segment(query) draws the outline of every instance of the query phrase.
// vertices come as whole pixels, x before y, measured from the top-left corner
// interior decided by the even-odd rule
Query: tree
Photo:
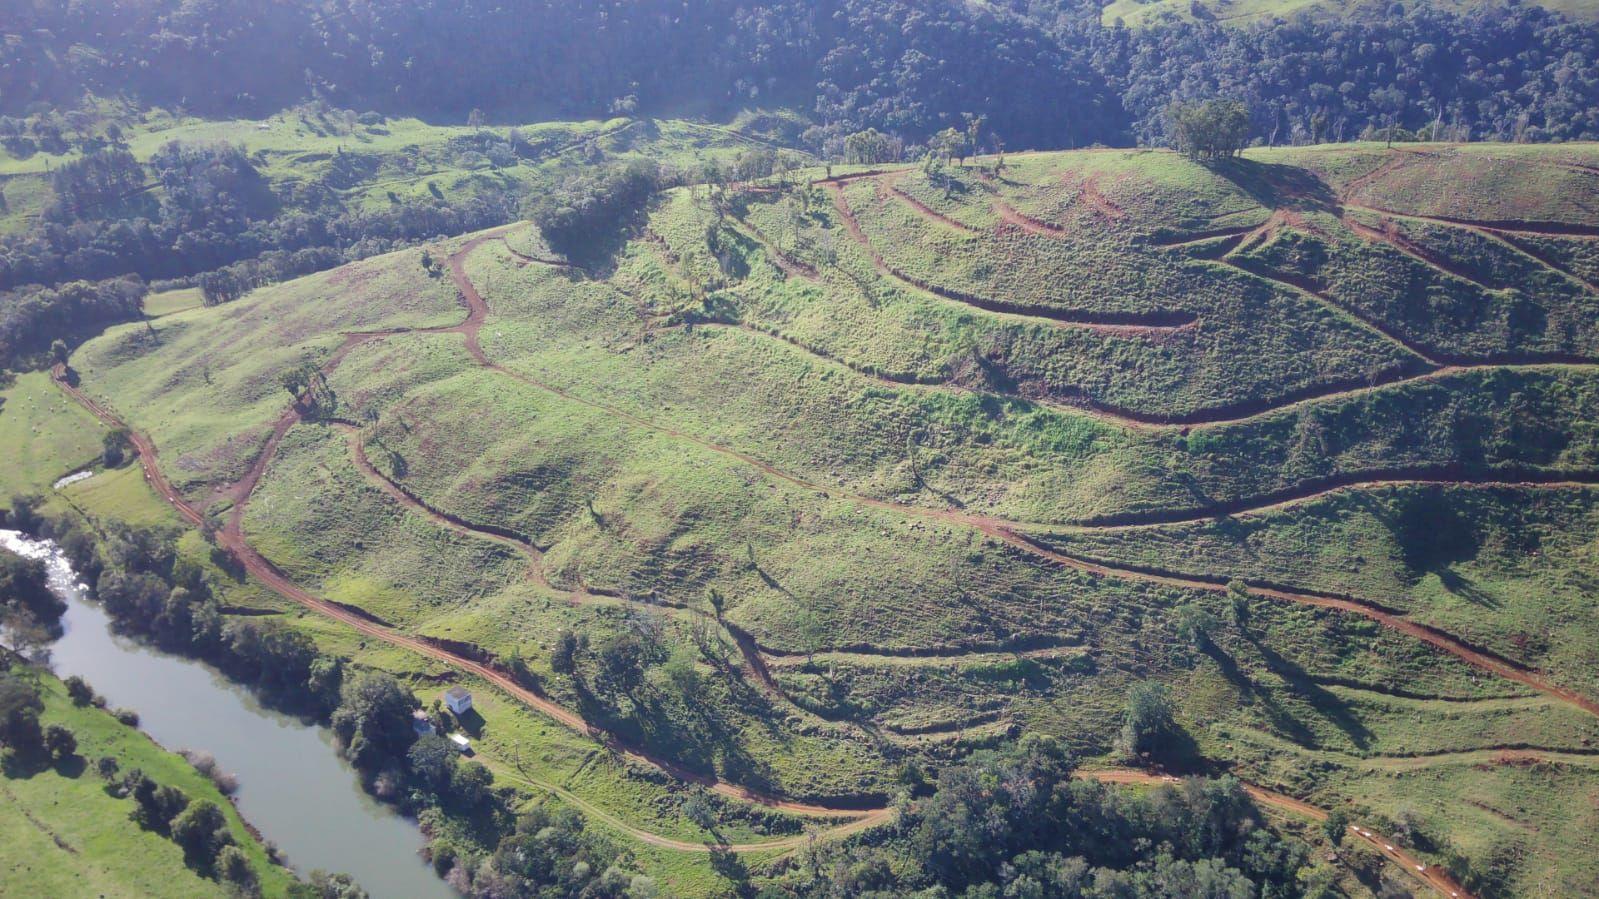
[[[873,127],[849,134],[844,140],[844,158],[846,163],[863,164],[876,164],[897,161],[900,148],[896,140],[879,132]]]
[[[460,808],[473,812],[483,807],[490,800],[493,781],[493,775],[484,765],[475,761],[471,761],[458,765],[450,778],[450,793],[452,800]]]
[[[216,858],[215,867],[217,873],[221,878],[247,894],[254,894],[258,888],[257,876],[249,863],[247,855],[236,845],[223,846]]]
[[[457,763],[457,753],[451,742],[436,733],[419,736],[407,752],[408,767],[433,793],[443,792],[449,785]]]
[[[380,672],[366,671],[345,682],[341,688],[340,703],[331,718],[333,729],[343,745],[346,754],[357,766],[367,770],[376,770],[404,757],[415,735],[412,725],[412,712],[417,706],[416,699],[391,676]]]
[[[1350,818],[1346,811],[1340,808],[1329,813],[1328,817],[1323,823],[1323,832],[1331,844],[1336,847],[1341,844],[1350,825]]]
[[[683,806],[683,813],[686,818],[697,826],[708,832],[714,832],[719,822],[715,808],[700,793],[694,793],[685,802]]]
[[[1206,651],[1211,645],[1211,633],[1221,625],[1217,619],[1201,606],[1191,603],[1178,608],[1175,613],[1176,628],[1178,635],[1190,641],[1197,650]]]
[[[67,344],[62,339],[56,339],[51,343],[50,354],[52,359],[55,364],[63,366],[67,365],[70,354]]]
[[[1163,684],[1147,681],[1135,685],[1129,693],[1118,745],[1127,761],[1137,761],[1145,756],[1158,754],[1166,737],[1177,731],[1168,690]]]
[[[207,800],[192,801],[176,816],[171,820],[170,833],[172,840],[184,849],[186,858],[209,867],[216,862],[219,851],[233,842],[225,815],[216,804]]]
[[[126,451],[130,443],[130,436],[127,428],[113,428],[104,434],[102,440],[102,461],[106,468],[114,468],[120,466],[125,458]]]
[[[1197,161],[1209,161],[1238,155],[1250,140],[1251,124],[1248,107],[1239,100],[1215,99],[1202,102],[1174,104],[1168,108],[1166,115],[1175,146],[1183,154]]]
[[[242,296],[247,286],[233,270],[224,268],[201,274],[198,279],[203,304],[207,306],[215,306],[230,302]]]
[[[575,673],[578,658],[586,643],[586,638],[569,630],[562,630],[558,635],[551,653],[551,668],[556,673],[570,676]]]
[[[13,673],[0,673],[0,745],[23,755],[35,755],[43,746],[43,734],[38,717],[44,707],[37,688]]]
[[[969,113],[962,113],[966,123],[965,138],[966,151],[973,154],[980,153],[982,131],[987,120],[986,115],[980,115]]]
[[[644,667],[644,647],[636,635],[624,633],[615,635],[604,642],[597,650],[599,665],[599,682],[606,690],[630,696],[642,682]]]
[[[77,749],[77,741],[74,733],[71,729],[59,724],[51,724],[44,728],[43,739],[44,747],[52,759],[60,762],[75,756]]]
[[[696,667],[695,652],[686,646],[680,646],[672,652],[666,663],[662,665],[661,670],[667,681],[686,703],[691,703],[698,698],[703,685],[701,676]]]
[[[951,163],[963,160],[967,152],[965,135],[957,129],[950,127],[936,133],[929,139],[928,146],[930,151],[939,159]]]
[[[80,707],[88,706],[94,701],[95,693],[86,680],[79,676],[73,675],[65,679],[64,684],[68,695],[73,704]]]

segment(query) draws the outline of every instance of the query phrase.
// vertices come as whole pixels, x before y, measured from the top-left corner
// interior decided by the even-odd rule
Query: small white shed
[[[470,741],[465,735],[458,733],[454,733],[449,735],[448,739],[457,749],[461,754],[471,754],[471,745]]]
[[[444,701],[449,710],[456,715],[462,714],[472,709],[472,698],[470,692],[463,687],[456,685],[444,692]]]

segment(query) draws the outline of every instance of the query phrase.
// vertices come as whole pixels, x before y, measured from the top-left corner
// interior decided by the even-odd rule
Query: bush
[[[67,727],[57,724],[51,724],[44,729],[43,738],[44,747],[53,760],[62,761],[73,757],[77,750],[77,742],[74,732]]]
[[[215,803],[203,800],[197,800],[190,803],[170,822],[171,839],[185,850],[186,858],[200,866],[209,867],[215,864],[222,849],[233,843],[225,815]]]
[[[81,707],[87,706],[94,702],[96,696],[91,686],[81,677],[75,675],[67,677],[64,683],[67,693],[74,705]]]

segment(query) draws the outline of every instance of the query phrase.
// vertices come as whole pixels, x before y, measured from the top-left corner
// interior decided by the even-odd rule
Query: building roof
[[[458,685],[450,687],[444,694],[447,698],[457,700],[470,697],[470,691]]]

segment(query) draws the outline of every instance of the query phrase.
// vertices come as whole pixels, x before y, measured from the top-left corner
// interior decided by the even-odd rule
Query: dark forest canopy
[[[1161,25],[1137,31],[1100,25],[1097,5],[1069,0],[1019,0],[981,5],[941,0],[632,0],[490,4],[459,0],[291,0],[266,5],[249,0],[132,0],[115,4],[4,0],[0,49],[0,113],[11,116],[77,101],[87,91],[208,115],[260,115],[314,96],[340,107],[463,121],[474,108],[502,120],[592,117],[609,113],[726,115],[740,108],[786,106],[808,110],[818,124],[808,137],[817,148],[869,126],[920,141],[970,112],[987,115],[990,132],[1017,148],[1163,141],[1164,111],[1171,102],[1226,94],[1248,102],[1260,137],[1290,140],[1353,138],[1372,127],[1454,125],[1453,136],[1541,139],[1599,138],[1599,29],[1529,5],[1496,6],[1464,14],[1417,5],[1380,7],[1359,20],[1270,22],[1237,29],[1204,22]]]

